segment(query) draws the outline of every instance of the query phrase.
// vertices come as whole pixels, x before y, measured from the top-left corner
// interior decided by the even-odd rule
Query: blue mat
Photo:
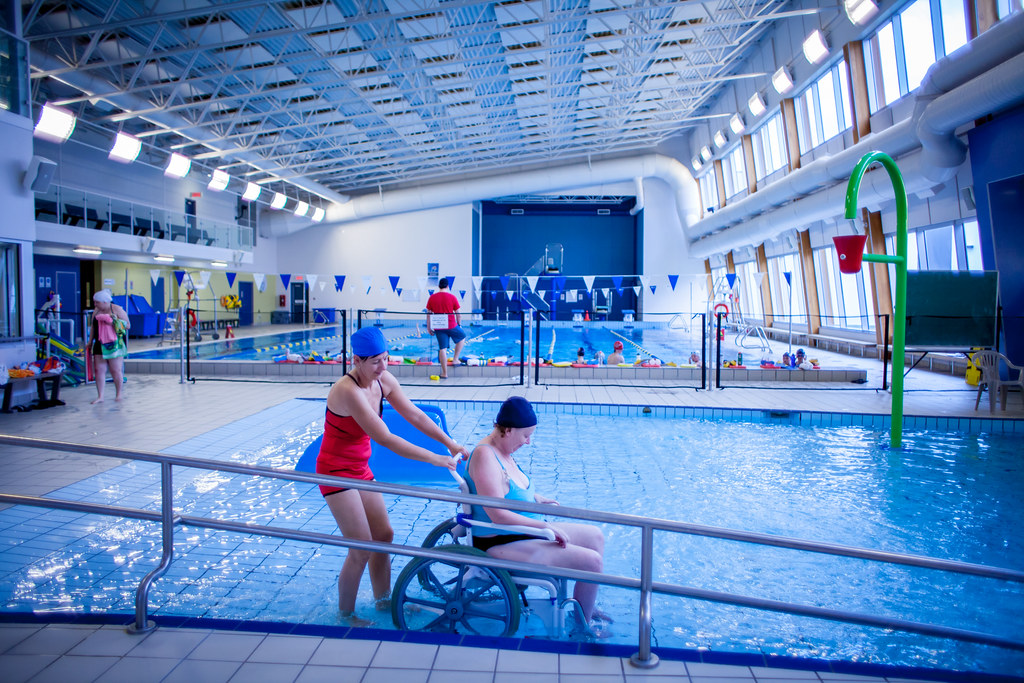
[[[403,457],[372,441],[369,465],[377,481],[417,485],[429,484],[433,486],[444,485],[454,488],[455,483],[447,469]],[[439,443],[423,434],[389,406],[385,406],[382,417],[389,431],[411,443],[436,453],[448,455],[447,449]],[[317,457],[322,439],[322,435],[314,440],[306,449],[295,466],[296,471],[315,473]],[[416,405],[448,435],[448,431],[444,413],[440,408],[430,405],[418,404]]]

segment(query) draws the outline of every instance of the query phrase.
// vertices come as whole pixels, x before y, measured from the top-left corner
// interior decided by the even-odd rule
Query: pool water
[[[584,350],[586,361],[594,360],[598,351],[610,356],[615,341],[621,341],[626,362],[656,357],[665,362],[686,363],[692,351],[700,352],[701,342],[699,323],[689,327],[670,327],[664,324],[640,323],[635,324],[588,322],[579,324],[561,323],[543,323],[540,342],[541,357],[560,362],[575,362],[579,348]],[[204,360],[269,360],[286,353],[295,353],[307,357],[314,351],[326,357],[338,354],[342,349],[342,326],[327,327],[247,338],[198,343],[191,346],[193,358]],[[487,359],[503,357],[510,361],[519,362],[522,345],[519,322],[480,321],[463,326],[467,334],[463,355]],[[437,356],[437,342],[421,323],[386,321],[382,327],[391,356],[432,360]],[[176,346],[130,353],[134,359],[176,359],[180,356]],[[534,340],[527,336],[527,350],[532,353]]]
[[[578,414],[542,410],[533,443],[516,454],[541,493],[553,494],[566,505],[1015,568],[1024,567],[1024,466],[1019,457],[1019,436],[908,431],[902,452],[888,449],[888,433],[865,427],[798,427],[773,423]],[[1024,586],[979,578],[660,532],[655,534],[655,580],[752,596],[890,616],[1024,638]],[[336,579],[344,551],[339,548],[191,528],[176,531],[176,561],[150,594],[153,613],[324,624],[336,624]],[[137,581],[158,562],[160,541],[156,524],[13,506],[0,512],[3,610],[131,611]],[[1007,673],[1024,672],[1024,653],[1002,649],[663,596],[654,596],[654,645]],[[176,508],[183,514],[215,516],[329,533],[337,529],[315,486],[175,468]],[[166,450],[170,452],[289,469],[322,428],[323,402],[294,400]],[[58,497],[154,508],[159,500],[158,467],[140,462],[119,467],[56,492]],[[387,497],[397,543],[419,543],[436,523],[454,512],[454,504]],[[638,577],[640,550],[638,530],[606,526],[605,572]],[[636,592],[603,587],[598,605],[616,617],[611,642],[636,643],[638,601]],[[473,444],[489,432],[495,406],[478,404],[446,410],[450,432],[460,441]],[[370,605],[369,581],[364,578],[359,604]],[[391,628],[389,614],[373,615],[364,609],[382,627]],[[394,579],[408,560],[394,558]]]

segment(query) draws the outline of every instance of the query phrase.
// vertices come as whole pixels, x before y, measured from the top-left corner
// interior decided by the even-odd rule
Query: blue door
[[[159,313],[165,312],[167,306],[164,298],[165,294],[165,282],[162,276],[154,282],[151,281],[151,291],[150,304],[154,310]]]
[[[239,326],[251,326],[253,323],[253,282],[249,281],[245,281],[238,279],[240,307],[238,310]]]

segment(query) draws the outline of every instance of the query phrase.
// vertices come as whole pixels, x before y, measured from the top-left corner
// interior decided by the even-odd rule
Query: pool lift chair
[[[446,560],[414,557],[398,576],[392,595],[392,617],[397,628],[408,630],[511,637],[519,631],[521,619],[536,616],[543,624],[548,637],[561,638],[574,633],[588,634],[588,628],[580,604],[567,594],[568,579],[531,573],[522,573]],[[472,558],[487,557],[486,553],[471,545],[472,527],[493,528],[555,540],[552,530],[521,526],[499,525],[472,519],[470,504],[463,504],[459,513],[435,526],[420,545]],[[462,493],[469,493],[468,485],[458,473],[452,471]]]

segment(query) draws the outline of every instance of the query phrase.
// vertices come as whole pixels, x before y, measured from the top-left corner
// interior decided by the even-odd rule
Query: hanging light
[[[227,172],[217,169],[213,171],[211,180],[208,186],[209,189],[215,191],[222,191],[227,187],[230,177]]]
[[[165,176],[181,178],[185,177],[189,172],[191,164],[191,159],[175,152],[171,154],[170,158],[164,172]]]
[[[691,165],[694,171],[694,172],[698,172],[702,169],[703,165],[700,160],[699,156],[695,156],[691,161]]]
[[[170,263],[175,261],[174,257],[169,255],[158,255],[153,257],[155,261],[162,262],[166,262]]]
[[[727,139],[723,131],[718,130],[713,137],[713,141],[716,147],[720,148],[724,147],[727,143]]]
[[[255,201],[260,196],[262,188],[257,183],[249,182],[242,196],[242,199],[248,201]]]
[[[712,151],[707,145],[703,145],[700,150],[700,158],[705,162],[711,161],[712,156]]]
[[[772,75],[772,84],[775,90],[780,94],[784,94],[790,90],[794,84],[791,76],[786,67],[781,67]]]
[[[312,220],[316,222],[320,222],[324,220],[326,211],[321,207],[315,208],[313,213]]]
[[[212,261],[211,260],[210,265],[214,267],[223,268],[227,267],[227,263],[223,261]]]
[[[66,141],[75,129],[76,121],[75,115],[69,110],[48,104],[44,104],[40,114],[40,118],[34,129],[34,136],[58,143],[62,143]]]
[[[271,209],[282,209],[285,205],[287,200],[286,196],[280,193],[275,193],[275,194],[270,205]]]
[[[871,0],[844,0],[844,10],[849,20],[855,25],[861,25],[877,13],[878,9],[876,3]]]
[[[820,30],[813,30],[807,37],[803,43],[803,54],[810,64],[816,64],[822,61],[829,54],[829,49],[824,36]]]
[[[734,133],[738,135],[742,133],[745,128],[745,124],[742,117],[739,113],[735,113],[730,120],[730,128]]]
[[[748,109],[753,117],[758,117],[766,111],[766,104],[762,97],[757,93],[755,92],[748,101]]]
[[[73,249],[73,252],[79,254],[97,256],[102,254],[101,249],[97,247],[87,246],[78,246]]]
[[[294,211],[294,215],[298,217],[302,217],[306,215],[309,209],[309,205],[305,202],[299,201]]]
[[[133,162],[137,158],[141,148],[141,141],[133,136],[122,132],[118,132],[115,139],[114,144],[108,156],[109,159],[125,163]]]

